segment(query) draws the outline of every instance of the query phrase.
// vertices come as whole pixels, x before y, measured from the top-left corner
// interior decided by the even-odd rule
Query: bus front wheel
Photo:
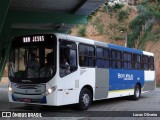
[[[85,88],[83,88],[80,93],[79,100],[79,102],[78,106],[80,110],[87,110],[88,109],[90,105],[92,100],[91,95],[91,93],[89,89]]]
[[[138,100],[140,98],[141,92],[141,88],[139,84],[136,84],[134,91],[134,95],[132,97],[133,100]]]

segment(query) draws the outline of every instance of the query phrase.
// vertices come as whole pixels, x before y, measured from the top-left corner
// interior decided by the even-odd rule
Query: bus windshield
[[[38,36],[31,36],[15,38],[12,42],[11,49],[9,64],[9,77],[14,78],[31,79],[46,78],[50,78],[54,76],[56,72],[56,37],[52,35],[40,35]]]

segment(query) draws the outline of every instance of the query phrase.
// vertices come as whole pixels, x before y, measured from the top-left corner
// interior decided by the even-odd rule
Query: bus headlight
[[[10,86],[8,89],[11,93],[13,90]]]
[[[47,90],[43,95],[45,96],[49,94],[50,94],[56,90],[57,86],[53,86],[55,87],[52,87],[48,89]]]
[[[53,92],[53,90],[54,89],[50,88],[47,90],[49,94]]]

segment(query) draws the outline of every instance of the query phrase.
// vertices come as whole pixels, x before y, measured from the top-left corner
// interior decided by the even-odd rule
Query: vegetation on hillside
[[[124,45],[125,37],[126,37],[126,33],[128,30],[129,22],[131,19],[131,15],[132,13],[136,14],[136,11],[129,7],[122,4],[117,4],[114,6],[109,6],[108,4],[104,4],[101,8],[98,9],[94,12],[88,17],[88,23],[84,25],[78,25],[70,31],[72,35],[84,37],[97,40],[109,42],[107,41],[112,40],[112,43],[123,45]],[[94,38],[95,37],[97,38]],[[119,42],[120,41],[122,42]]]
[[[156,41],[160,39],[160,32],[158,28],[155,29],[153,26],[160,20],[160,0],[140,0],[143,2],[139,2],[136,7],[134,6],[128,6],[121,4],[117,4],[114,6],[109,6],[106,2],[102,7],[98,9],[94,12],[88,17],[88,24],[84,25],[77,25],[71,32],[72,35],[80,36],[89,38],[93,39],[92,38],[96,37],[97,40],[108,41],[106,42],[110,41],[117,44],[124,45],[125,39],[127,35],[128,43],[128,47],[141,49],[145,49],[144,47],[146,42],[152,40]]]
[[[140,49],[144,49],[144,46],[147,41],[152,40],[156,40],[160,39],[160,31],[158,30],[153,32],[153,29],[152,29],[155,22],[160,20],[160,6],[159,1],[153,1],[145,0],[137,6],[139,13],[139,15],[135,17],[135,19],[131,22],[129,28],[130,26],[131,31],[128,36],[128,46],[131,47],[136,47],[135,45],[137,44],[137,46]],[[147,23],[148,21],[148,25]],[[137,42],[138,40],[138,44]]]

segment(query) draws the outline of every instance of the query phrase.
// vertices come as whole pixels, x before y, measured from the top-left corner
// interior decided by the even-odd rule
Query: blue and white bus
[[[80,109],[85,110],[89,107],[92,101],[119,97],[126,96],[130,96],[134,100],[138,100],[141,94],[151,91],[155,89],[155,77],[154,54],[149,52],[128,48],[121,46],[106,43],[88,39],[62,34],[55,33],[57,34],[43,34],[29,35],[17,37],[12,40],[9,62],[9,87],[8,94],[10,102],[23,103],[44,105],[59,106],[71,104],[77,104]]]

